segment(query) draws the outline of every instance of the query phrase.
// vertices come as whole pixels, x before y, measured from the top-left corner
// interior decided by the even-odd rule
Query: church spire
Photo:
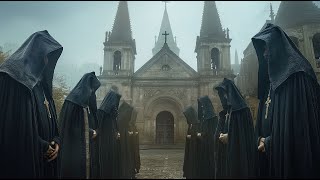
[[[273,24],[274,20],[275,15],[272,7],[272,3],[270,3],[270,13],[269,17],[271,18],[271,21]]]
[[[204,7],[203,11],[201,28],[200,33],[200,38],[211,37],[225,37],[225,33],[223,32],[221,23],[217,9],[215,1],[205,1],[204,3]]]
[[[235,64],[238,65],[239,65],[239,62],[237,50],[235,50]]]
[[[168,15],[166,5],[167,1],[165,1],[165,8],[159,33],[157,42],[156,42],[155,46],[152,50],[153,55],[154,55],[160,51],[164,45],[165,41],[165,37],[161,34],[165,33],[165,31],[168,33],[167,38],[167,45],[169,46],[170,50],[174,52],[175,54],[179,56],[180,49],[178,48],[176,43],[174,40],[172,31]]]
[[[111,34],[109,38],[109,42],[132,42],[132,34],[130,21],[128,7],[127,1],[120,1],[118,7],[117,13],[115,18]]]

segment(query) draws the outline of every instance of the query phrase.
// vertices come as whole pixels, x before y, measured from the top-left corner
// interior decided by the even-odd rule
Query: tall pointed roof
[[[278,25],[283,28],[289,28],[306,24],[320,23],[320,9],[311,1],[281,1],[275,20],[275,24]]]
[[[165,37],[161,34],[165,33],[165,31],[169,34],[167,37],[167,43],[169,47],[175,54],[179,56],[180,49],[177,46],[176,42],[174,41],[174,37],[172,31],[169,19],[166,7],[165,8],[159,33],[158,38],[157,42],[156,40],[155,46],[152,50],[153,56],[159,52],[162,48],[163,47],[165,42]]]
[[[237,50],[235,50],[235,64],[238,65],[239,65],[239,62]]]
[[[215,1],[205,1],[204,3],[204,7],[203,11],[201,28],[200,33],[200,38],[210,37],[223,38],[224,40],[225,34],[224,32],[223,32],[221,23],[217,9]]]
[[[109,41],[112,42],[130,42],[134,39],[132,39],[132,34],[130,21],[128,7],[127,1],[120,1],[118,7],[117,13],[115,19],[110,37],[109,36]]]

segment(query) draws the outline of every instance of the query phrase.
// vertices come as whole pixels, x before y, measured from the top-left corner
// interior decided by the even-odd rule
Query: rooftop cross
[[[165,45],[167,42],[167,35],[169,35],[169,32],[168,34],[166,30],[164,34],[161,34],[165,36]]]

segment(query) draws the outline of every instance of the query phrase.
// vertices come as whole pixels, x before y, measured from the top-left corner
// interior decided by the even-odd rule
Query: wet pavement
[[[137,176],[137,179],[183,179],[182,174],[183,163],[184,155],[184,149],[152,149],[142,150],[141,148],[140,153],[141,165],[140,172]]]

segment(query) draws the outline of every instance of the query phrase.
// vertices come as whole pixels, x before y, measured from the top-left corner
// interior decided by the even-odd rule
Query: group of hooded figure
[[[216,115],[209,97],[205,96],[198,98],[198,104],[185,108],[184,113],[188,123],[183,170],[183,176],[188,179],[201,178],[215,179],[228,178],[320,178],[320,87],[313,69],[311,65],[284,31],[278,25],[269,24],[251,39],[259,61],[258,80],[258,97],[259,101],[257,117],[255,127],[250,110],[244,98],[231,79],[225,79],[212,89],[218,93],[223,110]]]
[[[58,118],[53,97],[52,82],[56,64],[63,50],[62,46],[46,31],[40,31],[31,35],[16,52],[6,59],[4,63],[0,65],[0,150],[1,157],[0,166],[0,178],[76,178],[80,179],[97,178],[110,179],[119,178],[134,179],[140,168],[139,137],[136,125],[137,111],[125,101],[119,106],[121,95],[115,90],[111,89],[104,98],[99,108],[97,108],[96,92],[101,84],[94,72],[84,74],[80,80],[65,99],[65,100]]]

